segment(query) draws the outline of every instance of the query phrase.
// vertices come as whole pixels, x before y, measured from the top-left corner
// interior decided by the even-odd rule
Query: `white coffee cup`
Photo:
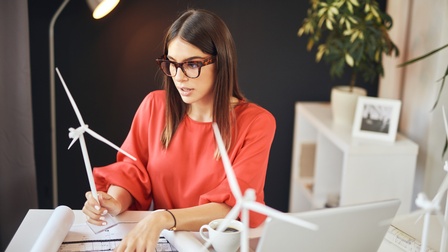
[[[243,224],[239,221],[235,220],[231,220],[224,231],[220,232],[216,231],[216,230],[220,224],[225,219],[218,219],[211,221],[208,225],[204,225],[200,228],[199,232],[201,236],[206,242],[210,242],[216,252],[233,252],[237,251],[240,246],[240,240],[241,232],[243,229]]]

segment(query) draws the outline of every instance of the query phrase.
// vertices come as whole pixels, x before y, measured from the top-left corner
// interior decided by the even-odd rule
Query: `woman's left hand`
[[[115,250],[115,251],[119,252],[150,251],[155,251],[156,247],[158,243],[159,237],[163,229],[170,228],[170,218],[173,218],[165,211],[154,211],[142,220],[128,233]]]

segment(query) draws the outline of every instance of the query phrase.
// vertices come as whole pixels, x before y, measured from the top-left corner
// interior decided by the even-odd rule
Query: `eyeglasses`
[[[164,57],[156,59],[156,61],[163,73],[168,76],[171,77],[175,76],[177,73],[177,68],[181,68],[182,72],[189,78],[198,78],[200,74],[201,70],[202,67],[207,65],[212,64],[215,62],[215,58],[213,56],[200,61],[187,61],[179,63],[168,60]]]

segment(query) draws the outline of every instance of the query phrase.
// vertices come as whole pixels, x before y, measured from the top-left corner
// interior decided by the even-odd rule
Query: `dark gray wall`
[[[332,80],[329,76],[328,67],[323,63],[315,64],[314,55],[306,51],[306,39],[297,37],[296,33],[306,13],[308,1],[271,1],[265,0],[253,1],[229,0],[225,1],[123,0],[110,15],[100,20],[93,20],[85,0],[74,0],[69,3],[56,22],[55,31],[55,43],[56,65],[62,73],[78,105],[86,123],[94,130],[118,145],[124,140],[137,107],[147,93],[161,87],[160,82],[156,77],[156,66],[154,59],[162,54],[161,43],[165,30],[178,15],[188,7],[203,8],[216,12],[226,21],[236,41],[239,60],[239,78],[241,87],[248,98],[272,112],[277,121],[277,131],[272,148],[265,188],[267,204],[282,211],[287,211],[288,203],[294,111],[294,102],[299,101],[328,101],[331,87],[335,84],[348,84],[348,75],[342,79]],[[39,208],[52,208],[49,92],[48,26],[52,16],[62,1],[29,1],[34,124],[39,197]],[[78,127],[78,122],[59,81],[56,82],[57,105],[57,128],[59,191],[59,204],[65,204],[73,208],[81,208],[84,202],[84,192],[89,189],[79,144],[75,144],[69,151],[68,127]],[[102,166],[114,161],[116,151],[88,136],[86,140],[93,166]],[[377,84],[368,84],[368,95],[376,96]]]

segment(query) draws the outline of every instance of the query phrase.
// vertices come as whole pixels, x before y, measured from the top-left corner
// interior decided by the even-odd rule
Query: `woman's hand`
[[[171,215],[163,210],[153,212],[139,222],[126,236],[115,250],[115,251],[119,252],[126,251],[155,251],[157,246],[160,234],[163,230],[171,227],[173,221]]]
[[[98,191],[98,198],[99,202],[96,201],[91,192],[87,192],[85,195],[87,199],[82,210],[85,215],[87,216],[88,222],[97,225],[106,225],[104,216],[108,213],[113,216],[115,216],[128,209],[131,204],[133,199],[130,193],[125,189],[119,186],[111,185],[109,188],[107,193]]]
[[[169,229],[175,226],[177,231],[178,230],[198,231],[202,225],[208,223],[212,220],[225,217],[232,208],[224,203],[209,203],[188,208],[170,210],[174,217],[167,211],[162,209],[152,212],[138,223],[119,244],[115,251],[120,252],[149,251],[155,251],[160,234],[163,229]]]
[[[110,195],[104,192],[98,192],[98,198],[99,202],[96,201],[91,192],[87,192],[85,195],[87,199],[82,210],[87,217],[88,222],[97,225],[107,225],[104,215],[108,213],[114,216],[118,215],[122,210],[121,203],[114,198]]]

